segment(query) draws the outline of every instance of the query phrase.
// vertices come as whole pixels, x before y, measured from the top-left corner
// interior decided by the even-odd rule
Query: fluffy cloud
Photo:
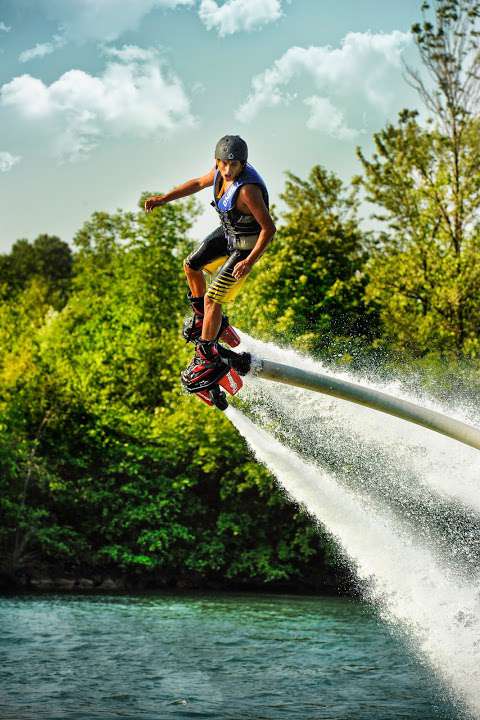
[[[57,23],[66,39],[81,42],[89,40],[114,41],[127,31],[135,30],[146,15],[156,8],[173,8],[183,5],[193,5],[196,0],[45,0],[38,0],[38,4],[47,18]]]
[[[3,21],[0,21],[0,31],[6,32],[10,32],[11,31],[11,27],[7,26]]]
[[[311,113],[307,121],[307,128],[321,131],[335,138],[342,140],[351,140],[356,138],[360,132],[347,126],[343,112],[334,106],[328,98],[315,96],[304,99],[304,104],[311,109]]]
[[[282,16],[280,0],[230,0],[219,6],[215,0],[201,0],[199,11],[200,18],[208,30],[215,28],[221,37],[242,30],[251,30],[256,29],[263,25],[276,20]]]
[[[21,160],[21,156],[15,156],[10,153],[5,151],[0,151],[0,172],[4,173],[8,172]]]
[[[226,0],[220,4],[214,0],[37,0],[37,4],[45,17],[58,25],[59,31],[65,42],[70,41],[81,43],[88,41],[113,42],[126,32],[136,30],[145,16],[155,9],[172,9],[182,6],[187,6],[198,11],[199,17],[208,30],[215,29],[222,36],[245,30],[254,30],[281,17],[282,13],[281,8],[282,0]],[[57,48],[55,43],[40,43],[22,54],[22,62],[49,54]],[[0,22],[0,30],[10,30]],[[26,4],[30,0],[17,0]]]
[[[329,46],[292,47],[267,70],[253,78],[251,94],[237,112],[237,118],[245,122],[251,121],[262,109],[289,103],[292,97],[287,88],[295,79],[308,77],[323,97],[308,98],[304,101],[312,111],[308,127],[322,129],[332,134],[350,132],[346,127],[338,105],[344,103],[373,109],[387,114],[396,103],[401,72],[402,54],[411,43],[411,35],[398,31],[388,33],[348,33],[342,42],[340,48],[333,49]],[[333,112],[334,117],[327,120],[319,119],[323,112]],[[325,104],[328,95],[329,105]]]
[[[42,58],[52,53],[57,49],[65,45],[65,39],[61,36],[55,35],[52,41],[47,43],[38,43],[33,47],[22,52],[19,56],[19,61],[24,63],[37,58]]]
[[[126,134],[143,137],[170,133],[183,126],[193,125],[195,121],[190,110],[190,104],[179,79],[169,72],[154,50],[146,50],[130,46],[118,51],[114,49],[108,52],[117,59],[108,63],[103,73],[97,77],[80,70],[71,69],[49,85],[39,79],[27,74],[15,78],[0,88],[0,104],[16,111],[23,117],[48,125],[55,137],[55,150],[57,155],[64,160],[74,161],[89,153],[104,136],[118,136]]]

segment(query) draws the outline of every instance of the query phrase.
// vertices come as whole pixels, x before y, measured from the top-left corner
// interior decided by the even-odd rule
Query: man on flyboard
[[[244,140],[238,136],[226,135],[218,142],[215,151],[215,167],[203,176],[190,180],[164,195],[151,197],[144,202],[146,212],[171,201],[193,194],[208,187],[213,187],[213,205],[217,211],[221,223],[185,260],[184,267],[189,287],[188,296],[194,315],[184,325],[184,337],[196,344],[195,356],[182,375],[182,381],[188,392],[195,392],[209,386],[224,374],[227,361],[242,374],[241,355],[218,345],[219,339],[234,347],[239,344],[239,338],[222,312],[222,304],[232,302],[241,289],[252,267],[265,251],[276,231],[269,210],[268,191],[262,178],[247,161],[248,149]],[[204,272],[216,274],[207,290]]]

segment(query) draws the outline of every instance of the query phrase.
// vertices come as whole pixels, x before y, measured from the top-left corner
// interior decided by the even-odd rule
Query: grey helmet
[[[237,160],[243,163],[247,163],[248,153],[248,148],[246,143],[239,135],[226,135],[219,140],[215,149],[215,159],[226,161],[229,160]]]

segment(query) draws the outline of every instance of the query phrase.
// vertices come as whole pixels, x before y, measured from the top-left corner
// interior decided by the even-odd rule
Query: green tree
[[[281,226],[252,278],[245,287],[239,307],[234,316],[240,326],[265,338],[286,339],[301,347],[311,350],[330,347],[335,338],[370,337],[375,331],[375,314],[366,312],[362,299],[365,280],[363,268],[367,254],[368,239],[360,230],[355,196],[345,187],[339,178],[320,166],[314,166],[306,181],[289,172],[282,198],[287,206]]]
[[[419,92],[432,116],[428,127],[421,127],[414,112],[402,111],[397,127],[391,124],[375,136],[375,152],[369,160],[358,150],[364,171],[362,182],[369,200],[381,208],[375,216],[387,225],[379,249],[369,266],[370,281],[366,291],[366,298],[379,309],[387,342],[402,350],[407,349],[420,356],[431,351],[474,356],[479,352],[478,333],[480,306],[477,300],[480,284],[478,265],[480,189],[480,158],[478,152],[479,119],[474,115],[478,107],[480,58],[478,36],[479,3],[462,0],[440,0],[433,4],[433,17],[429,19],[430,5],[423,3],[424,22],[412,28],[424,67],[429,72],[429,81],[424,81],[420,73],[409,70],[410,79]]]
[[[73,288],[75,292],[64,310],[51,321],[42,334],[42,355],[55,373],[63,377],[65,386],[74,394],[80,393],[87,404],[110,411],[113,415],[121,408],[153,408],[161,402],[162,392],[176,382],[171,369],[179,364],[178,356],[186,360],[184,346],[179,337],[180,319],[186,304],[178,290],[181,273],[181,259],[188,246],[186,235],[196,211],[196,206],[191,203],[184,206],[167,206],[154,213],[95,213],[74,238],[78,251],[75,257]]]
[[[35,278],[45,280],[49,289],[49,297],[51,304],[61,308],[66,301],[72,272],[73,257],[70,247],[58,237],[42,234],[37,237],[32,243],[25,239],[21,239],[15,242],[10,252],[0,256],[0,287],[3,287],[3,296],[8,297],[25,288],[30,281]]]
[[[315,587],[324,577],[331,543],[316,531],[308,518],[285,500],[268,472],[253,461],[243,441],[226,418],[182,392],[177,375],[192,351],[179,339],[179,325],[186,305],[182,300],[182,258],[188,247],[186,236],[194,207],[168,206],[147,216],[142,213],[94,214],[77,236],[72,289],[66,305],[58,311],[49,305],[46,281],[37,278],[0,307],[0,329],[4,350],[0,355],[0,543],[2,572],[12,575],[67,572],[90,577],[107,573],[157,585],[224,583],[241,585],[308,582]]]

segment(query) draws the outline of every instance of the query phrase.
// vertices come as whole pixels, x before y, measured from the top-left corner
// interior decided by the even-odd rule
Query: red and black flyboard
[[[214,370],[205,368],[204,373],[201,358],[195,359],[195,382],[190,381],[189,373],[191,367],[181,375],[182,386],[190,393],[198,396],[198,398],[210,406],[214,405],[221,410],[228,408],[227,393],[233,396],[242,388],[243,384],[241,377],[249,372],[251,364],[251,357],[249,353],[238,353],[234,352],[218,342],[217,346],[222,362],[220,366]],[[232,326],[228,325],[228,319],[224,317],[217,340],[227,343],[231,348],[240,345],[240,338]],[[184,325],[183,335],[187,341],[194,341],[201,333],[201,321],[196,328],[195,318],[188,318]]]

